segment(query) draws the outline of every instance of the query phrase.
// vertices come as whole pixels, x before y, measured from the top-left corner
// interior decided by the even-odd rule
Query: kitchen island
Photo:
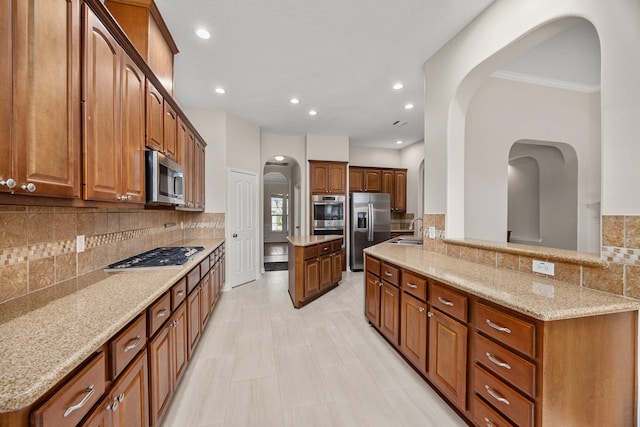
[[[637,425],[637,324],[639,301],[609,294],[545,278],[472,262],[426,250],[422,247],[383,243],[365,249],[365,317],[402,356],[465,418],[476,425],[567,426]]]
[[[342,277],[342,268],[344,253],[342,246],[343,235],[325,235],[323,236],[288,236],[288,242],[289,295],[295,308],[299,308],[326,293],[337,286]]]
[[[171,327],[189,334],[180,337],[184,344],[183,363],[195,348],[209,311],[215,303],[224,274],[224,239],[191,239],[173,242],[173,246],[200,246],[205,247],[181,267],[113,273],[95,271],[44,290],[0,305],[0,410],[0,425],[26,426],[37,411],[44,409],[36,417],[38,425],[62,425],[49,416],[50,401],[62,398],[59,416],[67,423],[77,423],[98,400],[105,402],[110,390],[135,367],[145,367],[137,371],[138,389],[147,398],[147,342],[149,346],[149,363],[153,364],[154,333],[161,335]],[[67,386],[77,382],[81,391],[65,394]],[[98,403],[92,412],[100,415],[105,405]],[[150,403],[142,398],[138,403],[147,409]],[[138,411],[141,417],[149,418],[149,411]],[[128,406],[119,399],[120,413]],[[153,388],[153,372],[148,373]],[[174,318],[173,313],[184,315]],[[106,390],[104,400],[100,395]],[[179,303],[175,308],[170,303]]]

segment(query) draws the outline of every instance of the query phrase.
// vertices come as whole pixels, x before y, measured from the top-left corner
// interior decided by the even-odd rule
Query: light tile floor
[[[163,427],[305,426],[385,426],[462,426],[466,425],[378,334],[369,325],[363,314],[363,274],[346,272],[339,287],[299,310],[293,308],[287,292],[288,271],[266,272],[262,279],[223,293],[166,416]]]

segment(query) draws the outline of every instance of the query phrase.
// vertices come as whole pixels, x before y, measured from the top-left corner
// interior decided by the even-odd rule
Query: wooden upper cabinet
[[[394,170],[394,190],[393,194],[394,200],[394,207],[396,212],[406,212],[406,170]]]
[[[0,81],[4,82],[0,86],[0,141],[4,141],[0,145],[0,181],[5,181],[10,178],[15,179],[11,176],[12,166],[11,162],[12,144],[12,93],[13,87],[11,83],[12,81],[13,51],[12,47],[13,39],[12,23],[13,17],[13,11],[12,2],[4,1],[0,3]],[[0,192],[7,192],[11,190],[5,185],[0,185]]]
[[[146,80],[146,145],[147,147],[160,152],[164,152],[164,101],[162,96],[149,80]]]
[[[380,192],[382,187],[382,181],[381,170],[379,169],[363,167],[349,167],[349,192]]]
[[[80,93],[81,89],[80,66],[81,9],[80,0],[51,0],[47,1],[4,1],[0,15],[0,30],[3,34],[0,51],[1,56],[0,76],[4,77],[0,97],[0,112],[4,136],[0,150],[0,174],[3,180],[12,178],[16,183],[13,193],[55,197],[75,198],[80,196],[81,149],[80,128]],[[7,99],[12,101],[12,117],[8,121]],[[7,168],[9,157],[12,161],[11,170]],[[6,28],[12,18],[13,25]],[[6,75],[11,68],[13,75]],[[5,126],[7,121],[11,122],[11,126]],[[6,96],[12,91],[12,96]]]
[[[364,172],[363,168],[355,167],[349,167],[349,192],[359,192],[363,191],[364,185],[364,178],[363,176]]]
[[[84,163],[85,175],[84,198],[90,200],[119,201],[121,185],[121,162],[122,144],[120,118],[121,92],[120,88],[121,66],[121,49],[110,33],[90,9],[86,8],[86,23],[84,60],[85,64],[84,87],[85,106],[84,111]]]
[[[390,170],[381,170],[381,177],[382,181],[381,190],[382,193],[387,193],[391,194],[394,190],[394,171],[389,169]],[[393,200],[392,203],[393,205]]]
[[[312,194],[346,194],[346,162],[335,162],[310,160],[310,188]]]
[[[84,87],[85,106],[84,111],[84,168],[85,172],[84,199],[116,202],[145,203],[144,178],[144,77],[142,72],[121,48],[100,20],[88,8],[86,9]]]
[[[174,55],[179,51],[155,4],[152,0],[106,0],[104,3],[133,44],[169,93],[173,94],[173,79]]]
[[[164,114],[163,130],[164,144],[164,151],[167,157],[176,160],[177,156],[177,114],[171,106],[165,100],[163,104]]]
[[[380,192],[381,188],[381,171],[378,169],[370,169],[366,168],[368,169],[364,169],[364,191],[369,192]]]

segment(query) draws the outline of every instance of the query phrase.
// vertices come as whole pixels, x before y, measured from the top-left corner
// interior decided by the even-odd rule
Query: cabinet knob
[[[419,307],[419,312],[422,312],[420,313],[424,312],[425,308],[423,307]]]
[[[15,188],[17,184],[16,181],[11,178],[9,178],[5,181],[6,180],[0,180],[0,185],[6,186],[11,189]]]
[[[22,190],[32,193],[36,190],[36,185],[32,183],[26,183],[28,184],[23,184],[21,187]],[[11,186],[10,188],[12,188]]]
[[[428,313],[427,311],[427,316],[430,317],[434,316],[433,315],[433,313],[429,311]]]

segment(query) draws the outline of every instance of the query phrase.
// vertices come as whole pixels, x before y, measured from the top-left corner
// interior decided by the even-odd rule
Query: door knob
[[[237,238],[237,233],[235,233],[231,236],[235,238],[236,236]]]

